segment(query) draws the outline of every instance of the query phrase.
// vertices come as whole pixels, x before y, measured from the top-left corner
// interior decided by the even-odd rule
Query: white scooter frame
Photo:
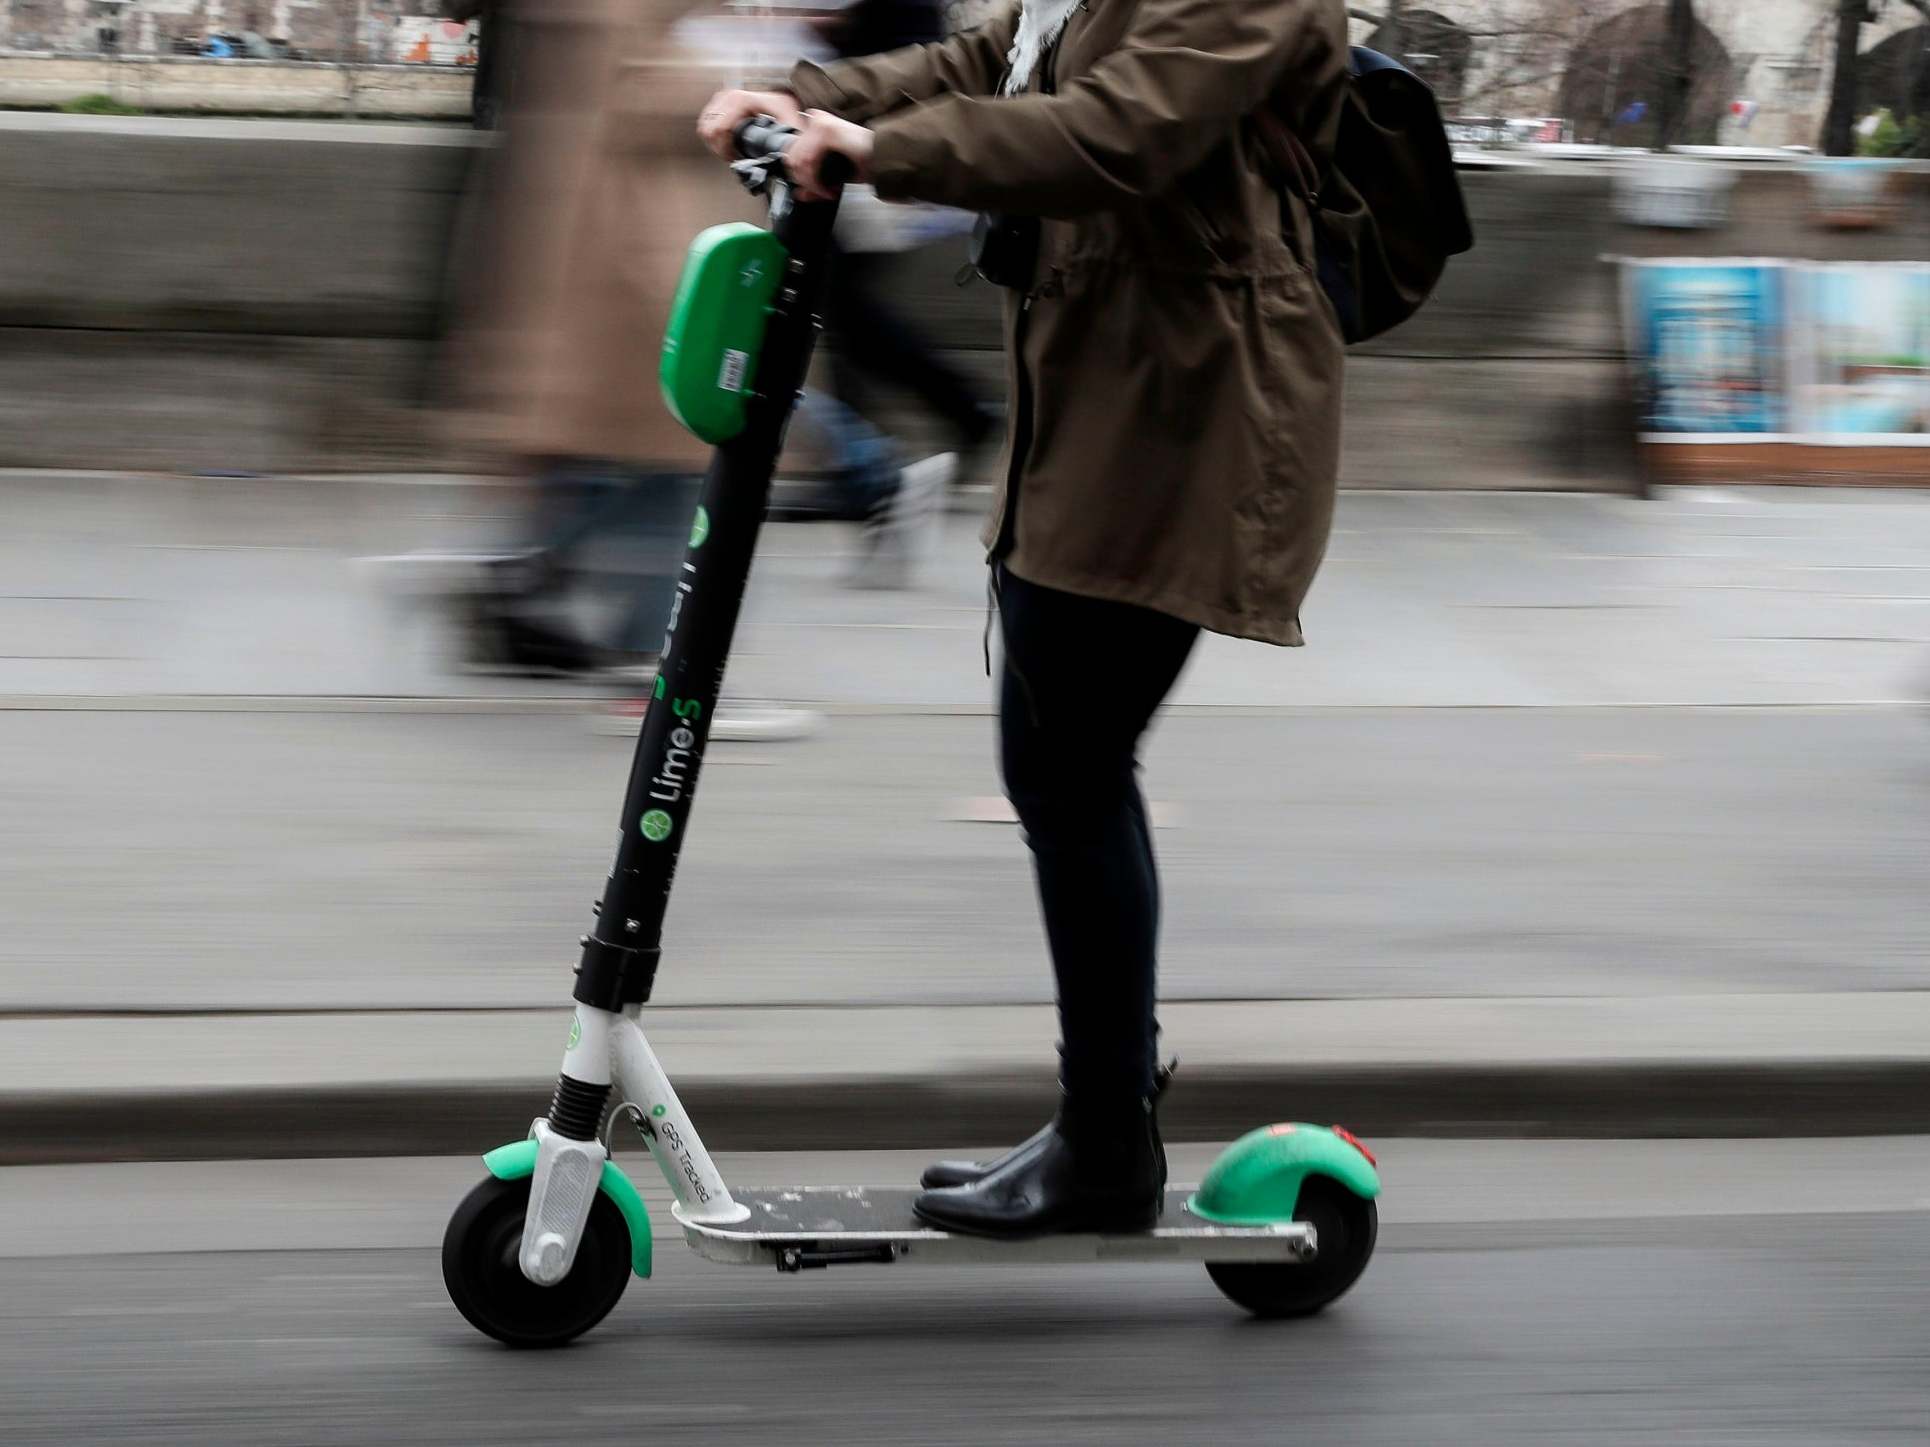
[[[574,1078],[612,1083],[620,1114],[630,1108],[675,1199],[673,1214],[693,1250],[713,1262],[799,1270],[809,1266],[914,1258],[923,1262],[1235,1261],[1244,1263],[1308,1261],[1318,1253],[1318,1232],[1312,1224],[1288,1220],[1239,1227],[1212,1222],[1191,1213],[1184,1188],[1169,1189],[1169,1219],[1151,1231],[1114,1234],[1066,1234],[1011,1241],[948,1233],[919,1223],[910,1212],[911,1190],[859,1187],[762,1189],[735,1198],[713,1162],[643,1033],[635,1006],[619,1015],[579,1005],[563,1069]],[[529,1281],[548,1286],[564,1279],[572,1265],[607,1152],[603,1140],[570,1141],[540,1119],[533,1125],[538,1153],[519,1261]]]

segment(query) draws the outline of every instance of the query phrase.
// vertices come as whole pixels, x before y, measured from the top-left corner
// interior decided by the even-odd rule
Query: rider
[[[1005,647],[999,706],[1003,779],[1032,851],[1055,975],[1061,1030],[1061,1106],[1033,1140],[984,1167],[933,1167],[916,1210],[943,1228],[993,1235],[1148,1228],[1157,1219],[1166,1170],[1156,1123],[1155,948],[1158,894],[1150,829],[1136,779],[1138,740],[1177,678],[1201,629],[1283,645],[1302,643],[1299,612],[1329,534],[1338,457],[1343,342],[1335,315],[1305,263],[1314,246],[1310,211],[1269,182],[1246,118],[1266,106],[1286,121],[1323,167],[1333,151],[1346,80],[1347,18],[1341,0],[1026,0],[948,41],[827,67],[800,62],[785,93],[722,92],[708,103],[698,129],[719,155],[730,155],[732,128],[761,111],[801,127],[786,164],[804,199],[819,195],[822,158],[836,151],[886,199],[922,200],[999,214],[1028,243],[1004,312],[1013,365],[1012,438],[1001,491],[984,534]]]

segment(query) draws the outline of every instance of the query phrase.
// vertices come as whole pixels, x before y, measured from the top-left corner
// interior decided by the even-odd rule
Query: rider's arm
[[[925,200],[968,208],[1062,217],[1108,208],[1135,196],[1154,195],[1198,165],[1273,93],[1290,64],[1337,18],[1331,0],[1143,0],[1124,40],[1085,75],[1061,84],[1057,94],[1030,94],[993,100],[953,93],[877,123],[869,173],[881,198]]]
[[[992,96],[1005,69],[1020,10],[1016,2],[984,24],[957,33],[942,42],[906,48],[824,67],[808,60],[797,63],[788,82],[803,109],[821,109],[852,121],[866,122],[942,95]]]

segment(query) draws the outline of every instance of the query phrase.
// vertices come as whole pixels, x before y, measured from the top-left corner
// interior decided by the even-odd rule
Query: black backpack
[[[1312,208],[1316,246],[1315,272],[1340,317],[1343,336],[1349,344],[1375,337],[1410,318],[1433,293],[1450,257],[1470,250],[1474,239],[1438,105],[1427,83],[1392,58],[1364,47],[1351,48],[1348,84],[1332,166],[1320,176],[1307,149],[1270,109],[1255,116],[1256,129],[1284,186],[1294,189]]]

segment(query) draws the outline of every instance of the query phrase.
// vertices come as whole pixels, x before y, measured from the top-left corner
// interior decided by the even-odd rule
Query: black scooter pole
[[[788,183],[772,178],[770,223],[789,260],[765,332],[744,431],[715,451],[679,574],[654,691],[644,718],[625,796],[617,855],[576,968],[575,1000],[611,1012],[649,999],[661,952],[662,927],[722,680],[779,453],[821,326],[821,303],[837,201],[795,204]],[[573,1139],[590,1139],[597,1129],[607,1089],[561,1077],[551,1113],[551,1128]],[[780,161],[795,132],[766,119],[740,126],[737,145],[748,160]],[[826,180],[836,185],[845,178],[827,167]]]

